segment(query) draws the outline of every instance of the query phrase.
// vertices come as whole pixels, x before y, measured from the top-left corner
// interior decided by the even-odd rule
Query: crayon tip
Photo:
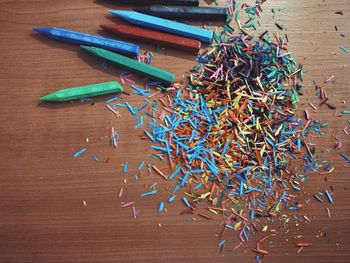
[[[138,14],[142,14],[133,11],[123,10],[109,10],[108,12],[112,14],[117,16],[122,19],[132,23],[135,22],[133,18],[136,18]]]
[[[81,48],[86,51],[91,52],[92,52],[93,48],[93,47],[90,46],[80,45]]]
[[[55,101],[57,99],[55,95],[54,97],[53,94],[50,94],[46,95],[40,98],[39,100],[42,101]]]
[[[117,14],[117,10],[108,10],[108,13],[115,14]]]
[[[44,35],[48,35],[50,31],[50,28],[34,28],[33,30],[39,33]]]
[[[109,29],[109,26],[105,24],[101,24],[103,25],[100,25],[100,28],[107,30]]]
[[[129,12],[130,14],[130,11],[120,10],[108,10],[109,13],[122,17],[126,17]]]

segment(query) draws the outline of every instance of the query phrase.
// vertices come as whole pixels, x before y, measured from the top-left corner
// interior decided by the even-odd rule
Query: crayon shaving
[[[106,106],[115,116],[119,117],[120,116],[119,112],[114,110],[111,106],[107,105]]]
[[[128,172],[128,168],[129,168],[128,162],[125,162],[123,166],[123,172],[124,174]]]
[[[153,191],[146,192],[141,194],[140,196],[141,198],[146,197],[151,195],[155,195],[157,192],[157,190],[151,190]]]
[[[144,52],[144,54],[138,57],[138,61],[146,64],[150,64],[152,63],[153,53],[149,51],[145,51],[147,52]]]
[[[134,91],[132,92],[137,95],[145,96],[149,96],[150,94],[150,90],[149,88],[143,89],[141,89],[132,84],[131,87]]]
[[[99,158],[95,155],[91,155],[91,158],[96,161],[99,161]]]
[[[295,245],[299,248],[298,249],[296,253],[299,254],[300,254],[300,253],[303,249],[304,247],[308,247],[312,246],[312,244],[308,242],[299,242]]]
[[[120,80],[123,85],[127,82],[129,82],[131,84],[135,84],[135,82],[130,78],[132,78],[132,74],[128,73],[130,72],[122,71],[124,72],[121,72],[120,76]]]
[[[119,139],[119,135],[115,130],[113,126],[111,129],[111,132],[110,145],[115,147],[116,148],[117,148]]]
[[[113,97],[106,100],[105,99],[105,103],[111,103],[115,101],[119,98],[119,96],[115,96]]]
[[[164,203],[162,202],[160,202],[158,209],[158,213],[162,213],[164,210]]]
[[[349,53],[349,49],[345,47],[341,46],[340,49],[346,53]]]
[[[118,195],[118,198],[121,198],[123,194],[124,190],[125,189],[121,188]]]
[[[132,202],[124,203],[120,206],[123,208],[127,208],[132,206],[136,203],[132,201]]]
[[[87,151],[87,148],[82,148],[82,149],[78,151],[73,154],[73,158],[76,158],[81,155]]]

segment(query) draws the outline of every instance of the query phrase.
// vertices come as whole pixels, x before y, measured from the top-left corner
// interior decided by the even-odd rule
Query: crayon
[[[41,101],[57,101],[61,102],[65,101],[69,101],[83,98],[92,97],[114,93],[124,91],[120,84],[116,81],[110,81],[112,82],[107,82],[85,86],[75,87],[74,88],[62,89],[47,95],[40,98]]]
[[[134,39],[139,39],[160,44],[190,51],[198,52],[201,46],[201,42],[197,40],[183,37],[161,32],[129,25],[116,25],[113,24],[109,25],[100,25],[100,27],[115,34],[122,36],[127,37]]]
[[[81,48],[90,53],[100,58],[111,62],[127,70],[133,71],[138,73],[151,79],[158,80],[166,84],[170,84],[174,82],[175,76],[174,74],[143,63],[137,61],[110,51],[100,48],[93,47],[87,46],[81,46]]]
[[[190,6],[199,6],[199,0],[114,0],[109,2],[113,2],[117,4],[140,5],[147,5],[158,4],[171,5]]]
[[[197,39],[204,42],[211,43],[213,36],[213,31],[194,26],[189,25],[182,23],[176,22],[169,20],[132,11],[114,10],[110,10],[109,12],[120,17],[130,23],[143,27],[151,28],[157,30],[166,32],[190,38]]]
[[[39,33],[47,36],[54,39],[82,45],[89,45],[104,48],[116,52],[132,57],[137,57],[139,54],[139,46],[134,44],[117,40],[89,34],[79,32],[60,28],[34,28],[33,30]]]
[[[155,5],[151,5],[153,6],[134,8],[134,11],[159,17],[172,19],[175,18],[189,19],[212,20],[227,20],[228,16],[227,8],[215,7],[199,7],[177,6],[171,6]]]

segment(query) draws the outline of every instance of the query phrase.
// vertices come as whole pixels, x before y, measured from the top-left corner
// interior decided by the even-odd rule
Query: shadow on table
[[[105,7],[111,9],[131,9],[133,5],[128,5],[127,3],[123,4],[121,3],[117,3],[117,1],[113,2],[114,1],[102,0],[94,0],[94,3]]]
[[[114,77],[115,78],[119,78],[120,74],[123,70],[117,66],[112,64],[112,63],[104,61],[103,59],[96,57],[88,53],[83,50],[79,50],[77,54],[77,56],[85,62],[91,67],[94,69],[101,71]]]
[[[91,107],[95,105],[96,104],[103,103],[105,104],[107,100],[117,95],[117,93],[113,94],[112,92],[112,94],[104,95],[92,98],[91,100],[78,100],[63,102],[40,102],[40,100],[37,104],[37,107],[47,108],[53,110],[65,108],[85,105],[89,105]]]
[[[58,41],[54,39],[52,39],[48,37],[35,32],[34,31],[31,35],[31,37],[32,37],[38,41],[52,48],[62,48],[67,50],[71,52],[76,52],[78,48],[80,47],[75,44],[73,44],[65,42]]]

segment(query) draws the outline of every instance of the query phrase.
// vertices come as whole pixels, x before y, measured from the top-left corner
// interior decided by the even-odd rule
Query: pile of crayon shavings
[[[153,171],[168,181],[176,181],[176,185],[168,199],[161,201],[158,207],[159,214],[167,210],[165,206],[177,200],[183,203],[185,210],[182,214],[191,214],[210,220],[216,215],[223,215],[222,230],[219,235],[219,245],[222,252],[225,243],[224,232],[230,230],[237,232],[239,241],[236,250],[255,233],[268,232],[269,222],[279,221],[284,226],[299,218],[295,214],[290,218],[286,211],[297,212],[302,206],[295,201],[296,195],[301,189],[300,184],[306,180],[309,173],[317,172],[326,161],[315,156],[315,150],[307,140],[308,135],[323,135],[320,129],[328,124],[315,121],[306,114],[306,123],[296,117],[299,96],[302,88],[301,82],[303,77],[302,65],[296,63],[292,55],[287,49],[288,36],[282,37],[275,33],[271,39],[267,30],[255,40],[248,29],[255,28],[249,21],[243,25],[238,21],[238,10],[235,19],[240,30],[237,34],[227,23],[220,34],[214,33],[214,41],[209,47],[201,51],[197,59],[199,63],[192,71],[189,83],[177,83],[168,88],[166,93],[159,82],[148,82],[145,89],[137,88],[130,73],[122,72],[121,79],[122,84],[130,83],[134,94],[144,96],[146,104],[140,107],[132,106],[128,102],[116,104],[112,106],[108,105],[120,98],[114,97],[106,101],[108,109],[118,116],[117,107],[126,107],[135,118],[135,128],[141,128],[146,117],[151,119],[141,138],[152,141],[152,157],[158,160],[168,160],[172,171],[169,175],[155,165],[142,161],[138,167],[139,172],[147,167],[149,174]],[[259,247],[260,243],[278,233],[272,228],[269,234],[259,240],[255,249],[258,259],[269,252]],[[135,201],[122,202],[121,208],[132,208],[135,219],[139,214],[135,207]],[[112,146],[117,147],[119,135],[113,127],[110,141]],[[141,194],[140,199],[157,193],[156,185],[152,185],[150,191]],[[305,247],[311,246],[310,242],[302,241],[297,243],[298,253]],[[246,13],[256,16],[259,9],[255,7],[246,7]],[[150,64],[153,53],[146,53],[142,61]],[[333,204],[332,193],[325,190],[328,200]],[[330,174],[334,168],[328,165],[323,169]],[[127,173],[129,168],[126,161],[122,172]],[[160,90],[152,94],[150,86]],[[123,195],[122,187],[118,197]]]
[[[196,66],[190,77],[190,84],[183,88],[159,96],[162,104],[161,114],[153,113],[153,119],[143,138],[151,140],[154,144],[151,148],[156,151],[154,155],[169,159],[172,172],[168,177],[154,165],[154,171],[167,180],[177,180],[177,184],[168,200],[169,204],[177,198],[182,200],[187,209],[186,213],[195,214],[208,219],[213,218],[210,213],[223,215],[221,238],[225,229],[232,229],[238,232],[240,242],[237,247],[247,241],[252,233],[266,231],[268,226],[258,226],[262,219],[273,221],[284,205],[293,212],[301,207],[294,201],[295,193],[301,190],[300,184],[307,179],[305,174],[311,171],[316,172],[322,165],[322,160],[315,158],[313,149],[306,140],[308,134],[321,134],[322,124],[310,119],[305,123],[296,117],[298,98],[302,85],[297,81],[302,80],[302,65],[297,65],[292,56],[287,50],[287,42],[281,37],[275,36],[275,41],[270,40],[265,32],[256,43],[250,35],[234,34],[232,28],[226,26],[220,35],[216,35],[214,43],[197,58],[202,63]],[[268,252],[257,247],[254,251],[262,256]],[[300,159],[304,164],[303,169],[297,169],[295,164],[300,165]],[[159,206],[160,213],[165,208],[162,201]],[[182,187],[184,195],[177,197]],[[225,240],[220,240],[219,245],[223,247]],[[283,223],[288,223],[289,219],[285,217]],[[154,116],[160,116],[160,121]]]

